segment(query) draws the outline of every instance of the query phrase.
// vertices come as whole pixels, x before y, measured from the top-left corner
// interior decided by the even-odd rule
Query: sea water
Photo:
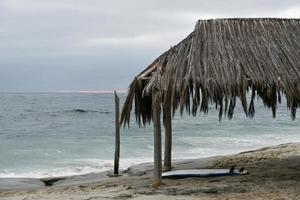
[[[20,94],[0,94],[0,177],[47,177],[73,175],[105,171],[113,168],[114,148],[114,94],[92,93],[48,93]],[[246,118],[239,104],[236,109],[232,120],[224,119],[219,123],[218,114],[213,105],[209,110],[208,115],[199,114],[195,117],[185,115],[181,116],[176,114],[173,120],[173,159],[195,158],[236,153],[242,151],[283,143],[294,142],[300,142],[300,119],[292,120],[284,102],[278,106],[277,118],[273,119],[270,110],[264,107],[261,101],[256,101],[256,116],[252,119]],[[133,114],[130,128],[121,128],[121,145],[120,168],[125,169],[131,165],[153,161],[153,134],[151,125],[140,128],[135,124],[135,118]],[[126,94],[120,94],[122,108]]]

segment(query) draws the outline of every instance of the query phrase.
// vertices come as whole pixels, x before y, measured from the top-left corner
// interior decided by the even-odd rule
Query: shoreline
[[[109,171],[93,174],[80,175],[45,179],[3,178],[0,179],[0,195],[1,199],[22,200],[26,197],[26,199],[33,199],[38,196],[42,199],[143,199],[152,199],[157,197],[161,199],[171,199],[175,196],[179,196],[183,199],[196,199],[200,196],[204,199],[211,199],[223,197],[253,199],[257,198],[266,199],[272,199],[275,194],[280,197],[292,199],[300,198],[300,143],[289,143],[238,153],[238,154],[195,159],[176,160],[173,162],[174,170],[184,169],[217,168],[229,168],[234,165],[241,167],[245,167],[250,175],[231,177],[195,178],[177,179],[163,179],[163,185],[158,188],[152,188],[152,163],[145,163],[129,167],[127,170],[123,171],[123,175],[118,177],[111,177]]]
[[[7,178],[0,178],[0,191],[15,191],[26,190],[47,188],[51,187],[70,186],[75,186],[83,184],[88,184],[95,183],[107,180],[124,176],[141,176],[152,172],[153,164],[152,162],[145,162],[147,163],[142,163],[131,166],[126,169],[120,170],[118,177],[115,177],[112,170],[102,171],[104,172],[91,173],[75,175],[65,176],[50,177],[38,178],[17,177]],[[210,156],[212,157],[197,158],[185,159],[181,159],[173,160],[173,170],[176,170],[178,168],[191,168],[190,163],[198,162],[198,167],[203,168],[207,167],[212,161],[216,161],[220,158],[225,156]]]

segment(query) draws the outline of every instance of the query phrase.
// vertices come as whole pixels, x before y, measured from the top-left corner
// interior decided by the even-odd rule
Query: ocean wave
[[[207,137],[195,137],[197,136],[189,137],[182,137],[178,140],[185,144],[193,146],[212,147],[218,149],[222,147],[222,148],[226,146],[231,148],[238,147],[244,148],[251,147],[256,147],[269,146],[291,141],[292,140],[300,140],[300,137],[294,138],[296,137],[292,134],[287,135],[286,133],[280,133],[282,134],[277,133],[275,134],[267,133],[263,133],[265,134],[250,135],[252,134],[246,135],[241,135],[232,137],[226,136],[221,136],[215,137],[217,136]]]
[[[31,109],[25,109],[24,112],[30,113],[37,112],[35,110]]]
[[[0,171],[0,178],[42,178],[59,177],[79,175],[82,175],[94,173],[98,173],[113,170],[113,166],[114,160],[88,159],[78,159],[76,165],[75,163],[68,165],[64,167],[55,167],[47,169],[32,169],[28,170],[24,169],[15,171],[3,170]],[[139,159],[120,159],[120,170],[124,170],[131,166],[151,161],[151,159],[146,159],[143,158]]]
[[[110,114],[113,112],[107,111],[100,111],[96,110],[80,109],[72,109],[70,110],[59,111],[55,111],[47,112],[46,114],[52,117],[57,117],[64,114],[87,114],[91,113],[90,114],[94,113],[99,114]]]
[[[73,110],[68,110],[64,112],[71,113],[69,112],[74,113],[94,113],[109,114],[113,112],[108,111],[102,111],[92,110],[78,109],[71,109]]]

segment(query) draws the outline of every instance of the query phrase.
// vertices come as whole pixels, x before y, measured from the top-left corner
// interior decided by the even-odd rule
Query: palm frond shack
[[[166,170],[171,170],[172,125],[171,120],[176,110],[185,111],[195,116],[197,112],[208,113],[209,104],[215,104],[219,112],[219,120],[223,117],[232,118],[237,100],[239,100],[247,117],[253,117],[255,113],[254,99],[259,96],[266,107],[270,108],[274,118],[276,114],[277,103],[281,103],[281,95],[285,96],[287,100],[287,106],[291,113],[292,120],[296,118],[296,110],[300,105],[300,19],[253,18],[249,19],[223,19],[199,20],[196,25],[194,31],[178,44],[167,51],[160,56],[134,79],[130,85],[121,116],[121,123],[129,125],[131,111],[134,105],[136,120],[139,125],[144,125],[153,121],[154,127],[154,184],[157,185],[161,183],[162,160],[161,155],[161,127],[160,116],[163,112],[165,132],[165,146],[164,163]],[[247,102],[246,93],[249,92],[251,97]]]

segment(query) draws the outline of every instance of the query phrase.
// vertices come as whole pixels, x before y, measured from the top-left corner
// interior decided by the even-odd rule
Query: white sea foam
[[[10,170],[5,170],[0,173],[0,178],[40,178],[53,177],[70,176],[87,174],[94,173],[104,172],[106,171],[113,170],[113,160],[90,159],[81,159],[79,160],[74,160],[81,164],[80,165],[74,166],[69,166],[56,168],[42,169],[33,169],[30,171],[26,170],[20,170],[13,172],[8,171]],[[139,164],[147,162],[151,162],[151,159],[146,159],[140,158],[142,159],[120,159],[120,170],[124,170],[133,165]]]
[[[245,135],[234,137],[226,137],[218,136],[220,137],[213,136],[215,137],[181,137],[180,142],[189,146],[184,148],[182,147],[177,149],[174,153],[176,158],[181,158],[179,157],[188,158],[193,158],[206,157],[220,155],[225,155],[237,153],[244,151],[251,150],[268,146],[278,145],[279,144],[293,142],[300,142],[300,135],[295,133],[293,134],[260,134],[255,136],[253,135]]]

